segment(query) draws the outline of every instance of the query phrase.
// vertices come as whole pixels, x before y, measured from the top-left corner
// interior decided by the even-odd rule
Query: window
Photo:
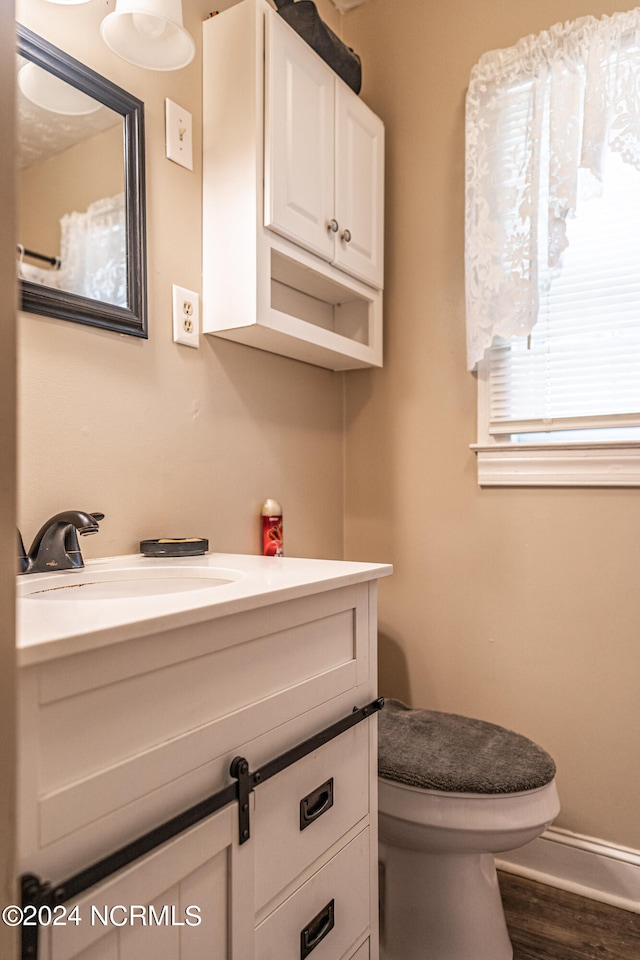
[[[510,50],[485,55],[473,71],[467,101],[467,196],[466,221],[467,315],[469,367],[478,369],[479,407],[478,469],[480,485],[640,485],[640,93],[639,10],[597,21],[590,17],[555,27],[538,37],[528,37]]]

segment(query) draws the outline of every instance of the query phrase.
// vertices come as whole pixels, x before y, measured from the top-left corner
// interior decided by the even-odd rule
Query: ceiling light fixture
[[[111,50],[126,61],[144,68],[156,70],[173,70],[181,68],[190,63],[195,54],[195,43],[183,25],[182,7],[181,0],[116,0],[115,11],[107,15],[101,25],[101,34],[104,41]]]

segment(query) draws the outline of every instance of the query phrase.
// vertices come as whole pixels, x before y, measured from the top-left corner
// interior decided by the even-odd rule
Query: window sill
[[[499,443],[470,445],[477,456],[478,484],[482,487],[542,487],[640,487],[640,441],[602,441],[598,443],[521,444]]]

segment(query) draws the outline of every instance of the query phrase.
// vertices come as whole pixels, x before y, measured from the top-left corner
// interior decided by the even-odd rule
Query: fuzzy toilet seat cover
[[[542,787],[549,783],[555,775],[555,763],[546,751],[524,736],[491,723],[454,714],[410,708],[399,700],[387,700],[378,718],[379,726],[378,771],[380,777],[420,788],[448,792],[489,794],[522,792]]]

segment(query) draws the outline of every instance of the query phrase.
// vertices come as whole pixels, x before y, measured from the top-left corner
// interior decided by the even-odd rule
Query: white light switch
[[[172,285],[173,309],[173,341],[179,343],[197,348],[199,347],[199,294],[176,285]]]
[[[192,144],[192,114],[167,98],[165,102],[166,140],[166,156],[171,160],[193,171]]]

